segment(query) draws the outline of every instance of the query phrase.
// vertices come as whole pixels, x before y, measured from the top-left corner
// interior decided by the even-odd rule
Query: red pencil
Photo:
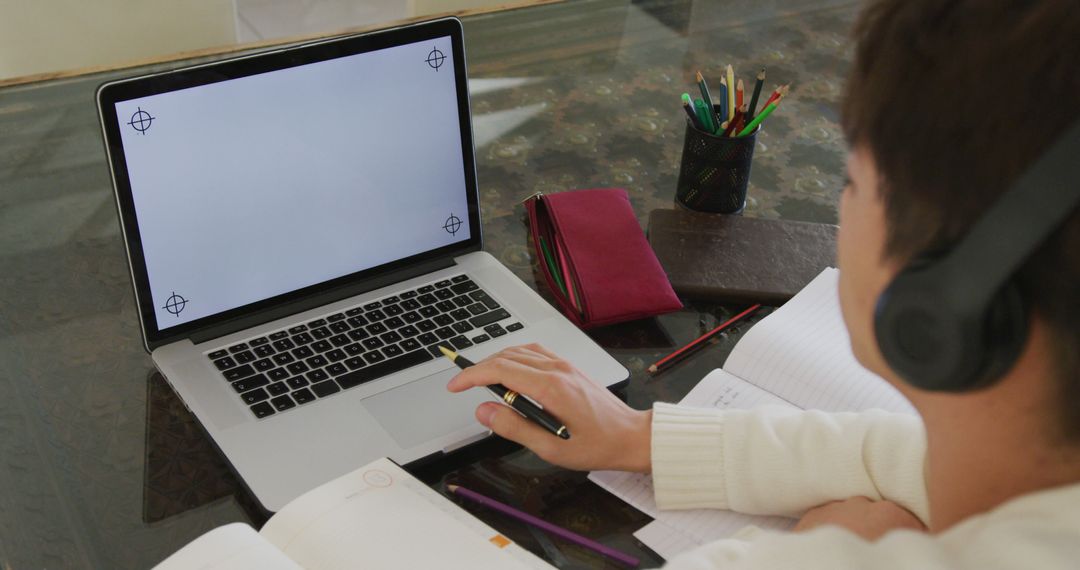
[[[736,100],[736,107],[742,107],[743,103],[744,93],[744,84],[742,79],[739,79],[737,83]]]
[[[674,360],[688,353],[698,347],[703,346],[706,341],[715,336],[737,322],[748,316],[758,310],[762,304],[755,304],[708,332],[693,341],[677,351],[665,357],[649,367],[647,372],[656,373],[660,368],[664,367]]]
[[[767,106],[775,100],[788,92],[790,84],[778,87],[777,87],[763,106],[763,108]]]

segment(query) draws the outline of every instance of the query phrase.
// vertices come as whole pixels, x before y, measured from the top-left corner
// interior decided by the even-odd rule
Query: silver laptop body
[[[480,389],[453,396],[444,389],[457,368],[431,353],[432,342],[455,345],[474,362],[511,345],[539,342],[572,362],[597,383],[610,387],[627,380],[628,372],[487,252],[483,252],[461,22],[450,18],[380,32],[326,41],[106,84],[98,90],[98,104],[145,344],[155,364],[266,510],[276,511],[301,493],[384,455],[404,464],[457,449],[489,434],[474,418],[475,405],[492,397]]]

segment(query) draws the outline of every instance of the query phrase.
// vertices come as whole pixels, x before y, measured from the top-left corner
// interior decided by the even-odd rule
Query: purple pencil
[[[640,563],[639,559],[562,528],[470,490],[456,485],[447,485],[448,490],[453,494],[486,506],[560,537],[571,542],[592,550],[632,567],[637,567]]]

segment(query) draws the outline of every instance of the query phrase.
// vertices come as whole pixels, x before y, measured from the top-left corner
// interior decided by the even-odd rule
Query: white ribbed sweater
[[[721,508],[745,513],[795,516],[824,503],[856,496],[895,501],[925,522],[930,517],[923,473],[926,449],[925,431],[918,417],[875,410],[859,413],[828,413],[776,407],[747,410],[696,409],[658,403],[654,407],[652,430],[652,466],[657,505],[662,509]],[[937,535],[897,530],[872,543],[838,527],[827,526],[799,534],[765,531],[750,526],[732,538],[711,543],[670,560],[665,569],[827,569],[866,568],[959,569],[1028,568],[1044,570],[1080,568],[1080,483],[1018,497],[988,512],[970,518]]]

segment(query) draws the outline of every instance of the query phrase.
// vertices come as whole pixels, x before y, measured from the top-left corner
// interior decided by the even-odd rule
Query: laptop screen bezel
[[[335,291],[342,291],[341,298],[363,292],[357,286],[375,277],[482,249],[482,239],[470,108],[462,27],[456,18],[445,19],[359,35],[326,40],[145,76],[105,83],[98,89],[97,102],[117,200],[117,204],[147,350],[186,338],[201,331],[264,312],[277,315],[281,309],[309,297],[331,295]],[[452,46],[470,234],[466,240],[363,270],[161,330],[158,324],[145,261],[115,105],[120,102],[378,50],[448,36]]]

